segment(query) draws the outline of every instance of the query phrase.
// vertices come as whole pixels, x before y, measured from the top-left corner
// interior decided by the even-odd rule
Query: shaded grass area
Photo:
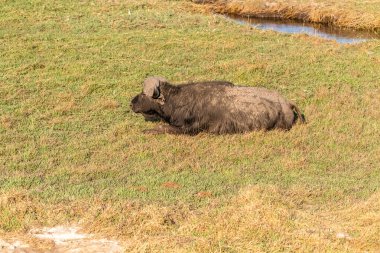
[[[136,251],[143,245],[154,250],[165,244],[168,249],[206,250],[214,251],[220,248],[226,250],[284,251],[283,244],[295,236],[288,249],[367,250],[379,249],[376,240],[379,210],[376,204],[380,182],[380,146],[377,138],[380,132],[380,67],[380,45],[377,41],[353,46],[343,46],[315,38],[265,32],[239,26],[220,17],[195,13],[193,5],[186,1],[116,1],[76,2],[2,1],[0,12],[0,186],[0,230],[7,232],[27,231],[30,227],[81,221],[91,230],[104,232],[125,239]],[[276,89],[297,103],[306,115],[308,125],[298,125],[288,132],[275,131],[223,136],[202,134],[197,136],[143,135],[140,131],[154,126],[131,112],[129,106],[130,99],[141,90],[141,82],[147,75],[161,75],[176,83],[192,80],[224,79],[239,84],[258,85]],[[354,241],[339,241],[334,235],[342,229],[351,233]],[[312,233],[297,234],[308,226],[314,226]],[[255,206],[246,208],[245,201]],[[255,223],[245,223],[251,217]],[[355,214],[365,216],[357,220]],[[253,226],[257,233],[249,232]]]
[[[380,9],[380,3],[376,0],[365,1],[353,0],[346,1],[338,0],[329,1],[321,0],[316,1],[304,0],[292,0],[290,1],[278,0],[211,0],[207,1],[199,0],[193,0],[197,3],[206,4],[214,11],[221,13],[227,13],[234,14],[257,17],[279,18],[300,20],[310,22],[326,24],[334,26],[375,31],[376,33],[380,33],[380,19],[378,13]]]

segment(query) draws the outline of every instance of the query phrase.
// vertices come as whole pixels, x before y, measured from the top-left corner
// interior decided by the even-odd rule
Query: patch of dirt
[[[197,193],[196,196],[200,198],[207,198],[212,196],[212,193],[208,191],[201,191]]]
[[[48,249],[41,249],[40,247],[27,244],[17,239],[7,240],[7,241],[0,239],[0,253],[38,253],[42,252],[63,253],[72,253],[70,252],[83,253],[91,252],[94,253],[120,253],[125,251],[118,241],[116,241],[105,239],[100,239],[94,238],[94,235],[81,233],[78,233],[80,227],[71,227],[57,226],[59,227],[36,229],[31,230],[29,236],[37,240],[50,241],[50,245]]]
[[[181,187],[180,185],[174,182],[171,182],[169,181],[164,183],[163,182],[162,187],[172,189],[176,189]]]
[[[4,240],[0,239],[0,252],[4,253],[13,252],[28,252],[23,250],[27,250],[28,247],[29,249],[29,245],[25,244],[22,242],[18,240],[15,240],[11,242],[8,242]],[[32,252],[33,251],[29,251],[30,252]]]

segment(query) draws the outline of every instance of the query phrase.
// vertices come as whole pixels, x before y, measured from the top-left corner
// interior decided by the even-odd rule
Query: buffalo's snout
[[[138,113],[138,111],[137,107],[139,99],[139,95],[137,96],[136,96],[131,100],[130,107],[134,112]]]
[[[131,104],[131,105],[136,104],[138,101],[138,96],[136,96],[132,99]]]

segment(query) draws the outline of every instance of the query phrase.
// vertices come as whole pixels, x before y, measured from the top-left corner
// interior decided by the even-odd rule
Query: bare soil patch
[[[102,238],[96,238],[93,234],[79,233],[80,227],[73,227],[57,226],[57,227],[37,229],[32,229],[29,234],[31,243],[22,242],[22,239],[12,238],[5,240],[0,239],[0,251],[9,253],[18,252],[32,253],[43,252],[66,253],[71,252],[86,253],[84,252],[105,253],[116,253],[123,252],[123,248],[119,242]]]

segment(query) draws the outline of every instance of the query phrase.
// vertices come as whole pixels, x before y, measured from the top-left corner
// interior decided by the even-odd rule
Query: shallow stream
[[[319,37],[330,40],[334,40],[342,44],[351,44],[358,43],[374,39],[380,39],[380,35],[373,33],[365,31],[359,31],[339,28],[328,26],[322,24],[306,23],[298,21],[273,18],[257,18],[247,17],[232,15],[226,15],[226,17],[235,21],[241,24],[247,24],[252,26],[258,29],[265,30],[271,30],[279,32],[294,34],[306,34]]]

